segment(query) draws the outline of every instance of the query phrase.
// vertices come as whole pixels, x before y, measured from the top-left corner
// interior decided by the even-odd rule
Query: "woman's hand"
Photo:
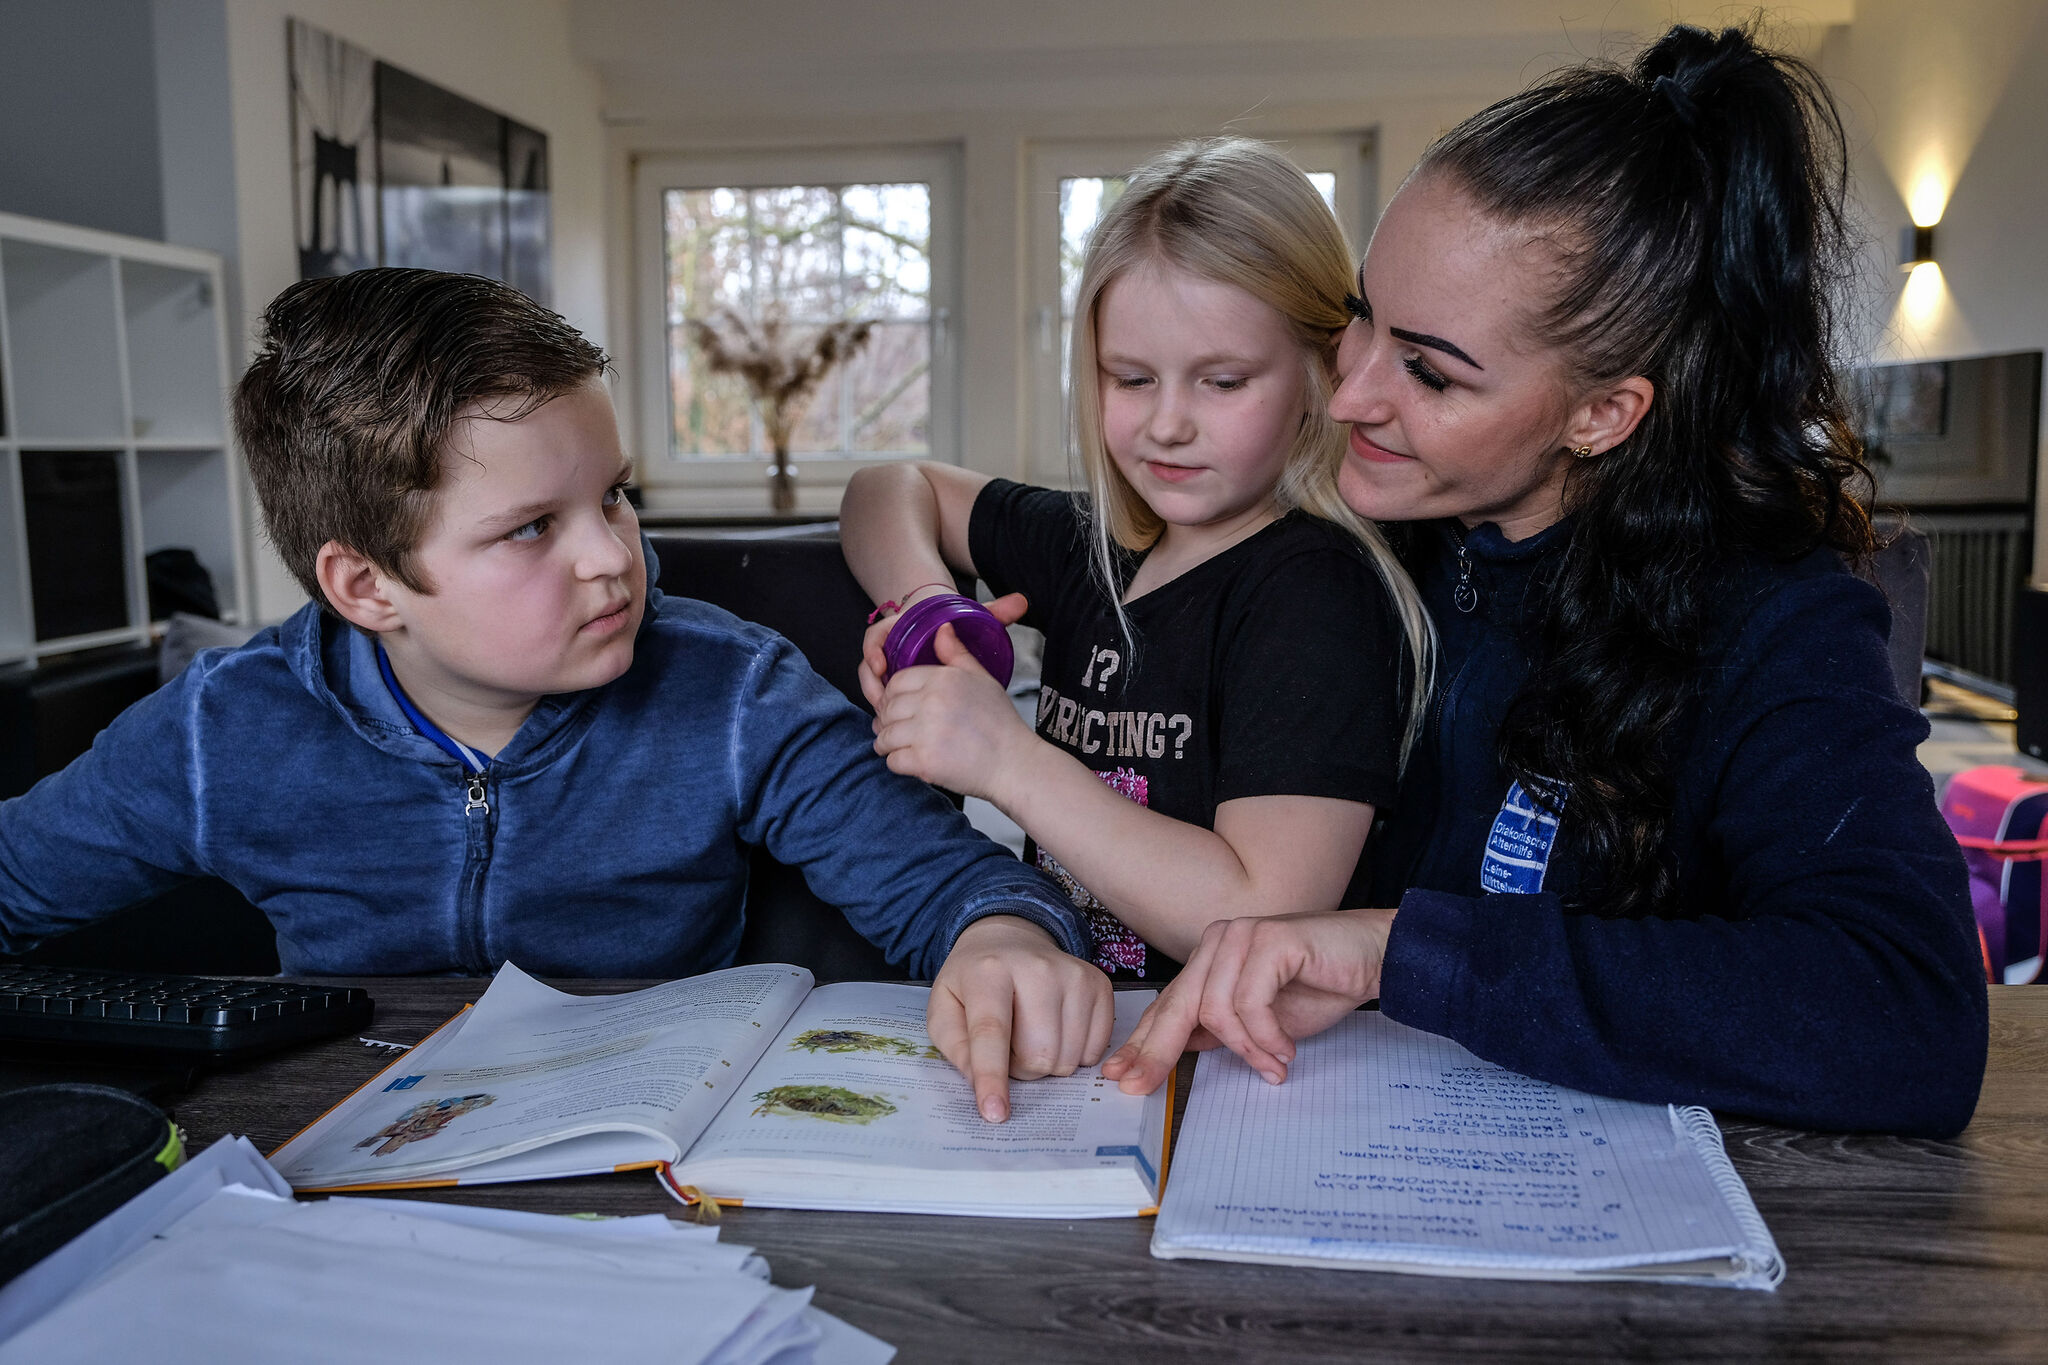
[[[993,800],[1003,775],[1014,771],[1021,756],[1040,743],[1003,689],[960,641],[951,625],[942,626],[934,641],[940,665],[908,668],[886,681],[874,722],[876,752],[885,758],[890,769],[961,793]]]
[[[1103,1063],[1103,1073],[1128,1093],[1150,1093],[1163,1083],[1184,1051],[1227,1046],[1273,1084],[1283,1081],[1295,1055],[1295,1041],[1322,1031],[1379,994],[1380,974],[1394,910],[1354,910],[1220,921],[1210,924],[1182,971],[1145,1013],[1128,1042]]]
[[[1114,997],[1108,978],[1095,966],[1065,953],[1042,928],[1018,916],[994,915],[976,921],[961,932],[935,979],[928,1001],[928,1033],[939,1052],[973,1083],[979,1112],[988,1122],[1001,1123],[1009,1116],[1008,1080],[1071,1075],[1079,1066],[1095,1064],[1108,1044],[1114,1022]]]
[[[915,602],[953,589],[935,582],[918,588],[901,599],[897,611],[871,624],[864,632],[862,658],[858,673],[861,688],[871,708],[879,712],[889,675],[884,646],[887,638],[897,619]],[[1022,593],[1011,593],[983,605],[1006,626],[1016,623],[1028,610],[1028,602]]]

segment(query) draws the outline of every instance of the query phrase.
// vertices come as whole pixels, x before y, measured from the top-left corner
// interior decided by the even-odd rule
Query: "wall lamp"
[[[1917,266],[1935,262],[1934,225],[1912,225],[1902,229],[1900,236],[1900,269],[1909,273]]]

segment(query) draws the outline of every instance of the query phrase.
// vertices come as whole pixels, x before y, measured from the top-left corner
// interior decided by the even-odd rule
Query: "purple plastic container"
[[[952,624],[961,643],[1002,686],[1007,687],[1014,671],[1014,652],[1004,625],[978,601],[957,594],[938,594],[919,600],[901,613],[885,640],[884,650],[891,674],[906,667],[938,664],[935,641],[941,626]]]

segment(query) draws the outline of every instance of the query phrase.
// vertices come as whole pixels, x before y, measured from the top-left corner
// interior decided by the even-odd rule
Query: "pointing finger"
[[[1199,976],[1190,983],[1189,972],[1197,970],[1194,959],[1148,1008],[1128,1041],[1102,1065],[1106,1077],[1118,1080],[1121,1091],[1147,1095],[1158,1087],[1176,1064],[1198,1022],[1201,991]]]
[[[1012,1000],[1009,992],[1004,990],[978,1000],[967,1021],[969,1077],[974,1087],[979,1112],[988,1122],[1001,1123],[1009,1116],[1008,1089],[1011,1050]]]

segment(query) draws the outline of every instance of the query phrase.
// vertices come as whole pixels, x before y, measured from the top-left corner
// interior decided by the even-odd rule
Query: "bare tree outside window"
[[[793,334],[859,319],[873,322],[867,345],[824,378],[790,439],[793,455],[927,456],[931,450],[931,187],[921,183],[669,189],[662,196],[672,454],[681,459],[772,456],[772,443],[741,379],[712,372],[689,324],[712,321],[722,309],[757,325],[779,313]]]

